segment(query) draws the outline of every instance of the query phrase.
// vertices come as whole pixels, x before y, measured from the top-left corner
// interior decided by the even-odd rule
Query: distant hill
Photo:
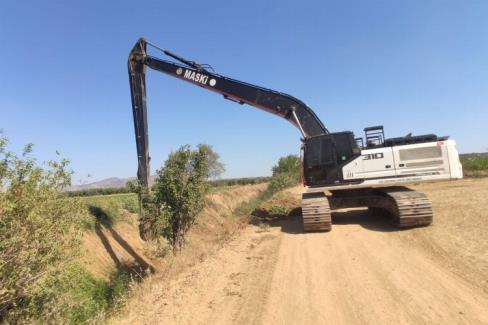
[[[85,184],[77,185],[72,185],[69,190],[83,190],[87,189],[104,188],[116,188],[123,187],[126,185],[127,181],[135,178],[124,178],[113,177],[105,179],[99,181]]]
[[[69,189],[69,191],[76,191],[89,189],[112,188],[118,188],[125,187],[127,181],[135,179],[135,177],[129,178],[124,178],[113,177],[105,179],[96,182],[86,183],[88,184],[72,185]],[[155,176],[151,176],[149,182],[151,184],[153,183]]]

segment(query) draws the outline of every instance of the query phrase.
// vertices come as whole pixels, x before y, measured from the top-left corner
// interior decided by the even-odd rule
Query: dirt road
[[[462,249],[458,251],[436,247],[437,243],[436,224],[431,227],[404,231],[397,231],[382,220],[363,211],[346,211],[333,214],[333,230],[328,233],[302,233],[300,217],[295,215],[275,219],[266,225],[251,225],[224,247],[214,252],[211,256],[167,283],[154,280],[145,287],[146,292],[130,302],[129,309],[115,321],[119,323],[168,324],[488,324],[488,293],[485,284],[479,282],[487,273],[477,273],[477,262],[482,267],[487,253],[479,258],[471,256],[472,265],[464,267]],[[468,183],[463,189],[455,187],[466,183],[457,183],[448,190],[464,192],[474,186]],[[438,218],[442,218],[441,204],[434,204]],[[486,182],[477,185],[486,191]],[[296,191],[287,194],[294,196]]]

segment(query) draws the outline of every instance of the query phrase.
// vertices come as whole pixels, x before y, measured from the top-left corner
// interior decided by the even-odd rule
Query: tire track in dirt
[[[367,229],[357,224],[336,224],[342,222],[338,216],[332,232],[325,234],[316,233],[300,235],[284,233],[282,239],[270,294],[262,323],[269,324],[431,324],[457,323],[462,324],[481,324],[488,323],[488,297],[481,289],[474,287],[448,270],[418,248],[398,240],[388,226],[383,226],[383,220],[369,222]],[[349,211],[345,217],[357,215],[363,218],[368,218],[365,212]],[[299,229],[299,220],[295,220],[296,225]]]

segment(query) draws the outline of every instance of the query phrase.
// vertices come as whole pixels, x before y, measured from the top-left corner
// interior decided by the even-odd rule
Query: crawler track
[[[391,199],[390,204],[388,209],[393,217],[392,221],[394,225],[400,228],[405,228],[422,226],[426,226],[432,223],[433,217],[432,204],[425,194],[403,187],[398,188],[384,189],[383,192]]]
[[[302,196],[302,205],[303,226],[305,232],[320,231],[331,231],[331,213],[328,200],[325,194],[321,192],[318,193],[304,193]]]

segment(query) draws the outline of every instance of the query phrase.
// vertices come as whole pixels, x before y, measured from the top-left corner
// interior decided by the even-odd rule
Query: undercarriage
[[[304,193],[302,197],[302,210],[304,231],[308,232],[313,231],[330,231],[332,226],[331,210],[340,209],[366,207],[376,214],[384,215],[389,217],[392,224],[399,228],[405,228],[426,226],[432,223],[433,217],[432,206],[430,201],[425,194],[415,191],[406,187],[395,187],[373,188],[364,189],[331,191],[327,194],[320,192]]]

